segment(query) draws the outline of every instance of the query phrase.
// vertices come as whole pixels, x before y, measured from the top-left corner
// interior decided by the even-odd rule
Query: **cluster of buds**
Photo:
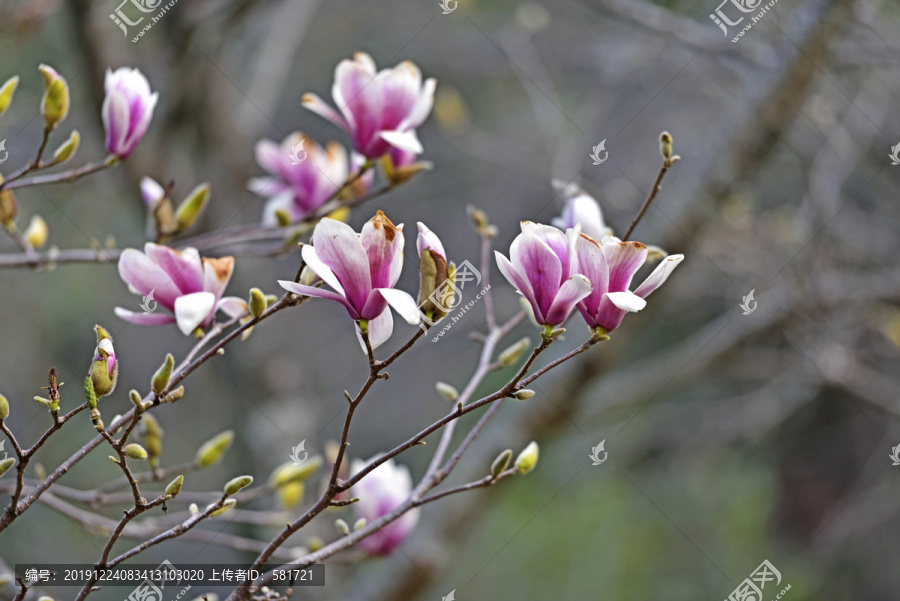
[[[175,210],[169,197],[172,185],[164,187],[150,177],[143,177],[140,184],[141,195],[148,213],[150,223],[148,227],[151,234],[162,240],[167,239],[185,230],[194,224],[205,208],[209,200],[210,194],[210,187],[209,183],[203,183],[195,187],[182,201]]]

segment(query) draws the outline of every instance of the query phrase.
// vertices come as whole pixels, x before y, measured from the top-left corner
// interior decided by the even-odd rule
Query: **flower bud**
[[[236,504],[236,499],[228,499],[224,502],[223,506],[210,513],[208,517],[212,518],[220,516],[224,514],[225,512]],[[207,507],[207,511],[215,505],[216,504],[211,504]]]
[[[52,129],[67,116],[70,102],[67,81],[51,67],[41,63],[39,69],[43,77],[45,88],[45,93],[42,101],[41,110],[47,129]]]
[[[114,391],[118,375],[118,368],[112,339],[109,334],[103,327],[96,325],[95,329],[98,341],[90,374],[95,394],[97,398],[110,394]]]
[[[672,146],[673,140],[671,135],[667,131],[663,131],[660,136],[660,151],[663,158],[667,160],[671,159],[672,155]]]
[[[519,358],[531,345],[531,340],[527,337],[523,337],[500,353],[498,360],[501,365],[505,367],[512,366]]]
[[[133,405],[139,409],[143,409],[142,398],[137,390],[133,389],[129,391],[129,398]]]
[[[152,391],[158,395],[161,394],[168,385],[171,377],[174,366],[174,358],[172,354],[167,354],[164,362],[155,373],[152,379]]]
[[[225,484],[224,491],[226,495],[231,496],[237,494],[242,489],[249,485],[253,482],[253,477],[249,475],[236,477]]]
[[[322,456],[313,456],[303,463],[298,466],[292,462],[287,462],[274,470],[272,475],[269,480],[273,486],[280,487],[289,483],[298,482],[303,482],[319,470],[322,464]]]
[[[537,443],[533,441],[519,454],[516,460],[514,466],[519,474],[526,474],[532,470],[537,463],[539,455],[539,449]]]
[[[206,182],[196,187],[191,192],[179,206],[175,213],[176,230],[180,231],[190,227],[197,219],[205,207],[209,199],[210,191],[210,185]]]
[[[289,214],[285,210],[281,209],[276,209],[274,215],[275,213],[276,220],[279,226],[285,227],[291,224],[291,218]]]
[[[278,488],[278,494],[279,504],[285,509],[290,509],[297,506],[302,502],[305,489],[303,482],[293,482]]]
[[[311,536],[307,542],[307,547],[310,552],[315,552],[319,550],[324,547],[324,541],[320,538],[315,536]]]
[[[451,385],[440,381],[435,384],[435,389],[442,398],[450,402],[455,402],[458,398],[459,394],[457,389]]]
[[[9,405],[8,401],[4,395],[0,394],[0,420],[5,419],[9,416],[10,411],[9,409]]]
[[[15,464],[16,460],[13,458],[8,458],[0,462],[0,478]]]
[[[19,81],[19,76],[14,76],[6,81],[0,89],[0,116],[7,110],[10,105]]]
[[[226,430],[204,443],[198,450],[195,456],[195,461],[199,467],[208,467],[218,462],[231,445],[234,437],[234,432],[230,430]]]
[[[39,597],[37,601],[54,601],[54,599],[52,597],[44,595],[44,596]]]
[[[484,211],[472,205],[468,205],[466,210],[477,232],[485,231],[489,224],[488,217]]]
[[[417,248],[419,255],[419,262],[420,284],[418,303],[420,310],[435,322],[446,315],[449,307],[452,303],[453,287],[446,284],[453,281],[452,277],[451,268],[448,264],[443,246],[435,234],[419,221],[418,226]]]
[[[513,394],[513,398],[517,400],[523,401],[529,399],[535,395],[535,391],[528,389],[522,389]]]
[[[165,490],[165,494],[173,497],[177,495],[181,491],[184,479],[183,475],[179,475],[173,480],[168,484]]]
[[[266,297],[260,289],[255,287],[250,290],[249,305],[250,311],[254,318],[259,318],[267,308],[267,304]]]
[[[146,450],[140,445],[136,443],[127,444],[124,450],[127,457],[131,459],[144,461],[148,458],[148,454]]]
[[[17,213],[17,203],[12,190],[2,190],[0,193],[0,225],[9,228]],[[0,175],[0,184],[4,181],[1,173]]]
[[[97,405],[97,399],[95,394],[92,380],[90,375],[85,377],[84,386],[84,390],[86,399],[88,406],[91,410],[95,410]]]
[[[73,156],[80,144],[80,135],[78,131],[72,131],[68,139],[55,151],[53,161],[55,164],[59,164],[63,163]]]
[[[185,387],[181,384],[179,387],[169,393],[166,397],[165,401],[171,403],[181,399],[184,395],[185,391]]]
[[[48,228],[45,220],[40,215],[33,215],[24,235],[25,239],[32,248],[40,248],[46,243],[48,236]]]
[[[199,509],[196,503],[191,503],[189,506],[189,513],[193,516],[195,516],[199,514]]]
[[[512,450],[507,449],[495,458],[491,466],[491,473],[495,478],[501,474],[507,468],[512,456]]]
[[[335,526],[339,533],[345,536],[349,534],[350,530],[348,525],[345,520],[339,518],[335,520]]]
[[[358,531],[366,526],[367,522],[366,518],[359,518],[354,524],[353,529],[354,531]]]
[[[164,432],[155,418],[148,413],[144,415],[142,423],[144,427],[144,437],[143,444],[153,464],[155,464],[155,459],[161,455],[162,449],[162,439]]]

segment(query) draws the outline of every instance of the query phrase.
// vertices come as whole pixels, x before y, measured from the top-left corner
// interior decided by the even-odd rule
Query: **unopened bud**
[[[5,419],[9,416],[10,411],[9,409],[9,405],[8,401],[4,395],[0,394],[0,420]]]
[[[357,531],[361,529],[366,526],[367,522],[368,521],[364,518],[360,518],[354,523],[353,530]]]
[[[319,276],[308,266],[304,266],[301,272],[300,279],[300,283],[304,285],[311,286],[315,284],[319,280]]]
[[[142,398],[137,390],[133,389],[129,391],[129,398],[134,406],[141,410],[143,409]]]
[[[198,450],[195,456],[195,461],[199,467],[208,467],[218,462],[233,442],[234,431],[228,430],[221,433],[204,443]]]
[[[339,533],[346,536],[350,533],[349,525],[342,519],[339,518],[335,520],[335,526]]]
[[[265,296],[266,304],[267,302],[267,307],[270,307],[275,304],[278,300],[278,299],[277,295],[271,294]]]
[[[19,81],[19,76],[14,76],[6,81],[0,89],[0,116],[7,110],[10,105]]]
[[[147,451],[139,444],[135,443],[127,444],[124,450],[127,457],[136,460],[146,460],[148,456]]]
[[[444,382],[436,382],[435,387],[438,394],[444,399],[450,402],[453,402],[457,400],[459,396],[458,390],[451,385]]]
[[[660,136],[660,151],[663,158],[667,160],[672,157],[672,144],[673,140],[671,135],[667,131],[663,131]]]
[[[33,248],[40,248],[45,244],[48,238],[48,229],[46,221],[40,215],[33,215],[24,235],[29,245]]]
[[[191,192],[179,206],[176,210],[175,215],[176,229],[180,231],[190,227],[197,219],[205,207],[208,201],[210,193],[210,187],[208,183],[203,183],[195,188]]]
[[[220,516],[224,514],[228,510],[236,504],[236,499],[227,499],[221,507],[211,512],[208,517],[212,518]],[[207,510],[211,509],[216,504],[210,504],[207,508]]]
[[[489,226],[488,218],[485,212],[475,206],[469,205],[466,210],[477,232],[480,232]]]
[[[519,358],[531,345],[531,340],[527,337],[523,337],[500,353],[498,360],[501,365],[505,367],[513,365]]]
[[[67,116],[69,108],[69,92],[66,80],[51,67],[41,63],[39,67],[45,86],[45,93],[42,101],[41,110],[47,129],[53,129]]]
[[[535,392],[529,389],[523,389],[514,393],[513,396],[516,400],[524,401],[534,396]]]
[[[54,601],[54,599],[52,597],[44,595],[44,596],[39,597],[37,601]]]
[[[249,302],[249,309],[254,318],[258,318],[263,314],[267,307],[267,303],[264,293],[258,288],[253,287],[250,291]]]
[[[319,550],[324,547],[324,541],[320,538],[315,536],[311,536],[307,542],[307,546],[310,552],[315,552]]]
[[[87,403],[89,408],[93,410],[96,410],[97,400],[96,395],[94,391],[93,382],[90,375],[85,377],[84,386],[84,390]]]
[[[491,466],[491,473],[495,478],[507,468],[512,456],[512,450],[507,449],[495,458]]]
[[[63,163],[73,156],[77,150],[80,143],[80,135],[78,131],[74,130],[66,141],[55,150],[53,161],[55,164],[59,164]]]
[[[0,224],[8,228],[13,221],[17,213],[17,203],[14,195],[11,190],[2,190],[0,193]],[[3,183],[3,178],[0,174],[0,183]]]
[[[180,490],[181,491],[184,479],[183,475],[179,475],[166,486],[165,493],[166,495],[170,495],[173,497],[179,494]]]
[[[169,393],[166,397],[166,402],[175,402],[183,397],[185,392],[185,387],[182,385],[177,388]]]
[[[305,489],[303,482],[292,482],[278,488],[278,497],[280,505],[285,509],[290,509],[297,506],[302,502]]]
[[[277,209],[275,212],[276,219],[279,226],[284,227],[290,225],[291,221],[291,217],[285,210],[281,209]]]
[[[226,483],[224,490],[225,494],[229,496],[235,495],[242,489],[250,485],[253,481],[253,477],[249,475],[236,477]]]
[[[167,354],[163,364],[158,369],[153,376],[151,384],[152,384],[152,391],[158,395],[162,393],[169,384],[174,366],[174,358],[172,354]]]
[[[538,462],[539,454],[539,449],[537,443],[533,441],[519,454],[514,465],[519,474],[526,474],[532,470]]]
[[[199,514],[199,509],[196,503],[191,503],[189,506],[189,513],[193,516],[195,516]]]
[[[322,458],[319,456],[315,456],[299,465],[292,463],[286,463],[276,469],[270,478],[272,485],[278,487],[295,482],[302,482],[318,471],[322,464]]]
[[[0,462],[0,478],[15,464],[16,460],[13,458],[8,458]]]

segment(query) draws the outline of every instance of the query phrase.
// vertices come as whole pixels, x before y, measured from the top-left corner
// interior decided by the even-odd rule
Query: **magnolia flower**
[[[392,458],[374,469],[352,488],[352,494],[361,499],[353,505],[358,518],[363,518],[370,523],[389,513],[404,502],[412,492],[412,478],[409,470],[406,466],[396,465]],[[413,529],[419,520],[419,509],[415,508],[405,513],[358,543],[360,548],[373,555],[384,555],[389,553],[403,542]],[[351,463],[351,476],[357,473],[378,456],[366,462],[355,460]]]
[[[522,233],[517,236],[510,247],[510,260],[495,250],[497,262],[501,272],[512,285],[528,300],[538,325],[557,326],[566,320],[576,304],[591,293],[591,282],[577,270],[575,260],[575,245],[581,230],[577,227],[567,230],[565,234],[553,227],[525,221],[521,223]]]
[[[602,243],[598,243],[590,237],[583,235],[578,238],[576,245],[577,269],[589,279],[594,289],[577,306],[591,330],[602,327],[604,333],[612,331],[620,325],[626,313],[639,311],[646,306],[645,298],[663,283],[674,269],[685,257],[680,254],[667,256],[634,292],[629,291],[632,278],[644,263],[648,252],[648,247],[639,242],[623,242],[613,237]]]
[[[336,142],[330,142],[325,148],[296,131],[284,139],[280,145],[268,139],[258,141],[255,151],[257,163],[272,176],[251,179],[247,186],[251,191],[269,198],[264,208],[263,225],[274,225],[278,223],[275,211],[282,210],[295,222],[303,219],[327,202],[344,184],[348,176],[348,162],[346,150]]]
[[[157,92],[151,93],[148,81],[138,69],[120,68],[114,72],[107,70],[105,81],[105,98],[102,109],[102,116],[106,133],[106,147],[109,153],[123,159],[127,157],[145,134],[149,126],[158,97]]]
[[[419,320],[418,308],[410,295],[394,288],[402,269],[404,239],[401,225],[396,226],[379,210],[377,214],[364,225],[360,234],[355,233],[349,225],[329,218],[322,219],[313,232],[312,245],[303,245],[302,257],[313,272],[335,291],[332,291],[288,281],[278,281],[284,289],[297,294],[334,300],[344,305],[353,320],[365,323],[372,348],[376,348],[390,337],[394,325],[389,304],[410,324],[417,324]]]
[[[453,287],[445,284],[450,282],[450,269],[442,243],[436,235],[422,223],[418,222],[417,250],[419,255],[420,288],[418,301],[420,310],[432,321],[437,321],[445,316],[452,300]]]
[[[155,209],[159,202],[166,198],[167,194],[165,188],[153,179],[146,176],[140,180],[140,189],[142,197],[146,207],[151,210]]]
[[[423,83],[421,73],[416,65],[407,60],[392,69],[377,71],[373,59],[366,53],[356,52],[353,60],[344,60],[337,66],[332,91],[333,99],[340,111],[340,115],[315,94],[305,94],[301,102],[304,106],[336,124],[350,134],[356,150],[370,159],[376,159],[384,155],[393,147],[417,153],[424,151],[414,131],[427,117],[431,110],[436,82],[430,78]]]
[[[592,197],[576,187],[571,190],[560,217],[555,218],[551,221],[553,225],[561,229],[566,230],[580,224],[583,233],[597,240],[601,240],[604,236],[611,235],[612,231],[604,222],[601,208],[598,202]]]
[[[119,260],[118,266],[120,277],[128,284],[130,292],[143,296],[143,313],[136,313],[120,307],[115,308],[116,315],[131,323],[139,325],[161,325],[175,322],[183,334],[188,335],[198,327],[206,327],[212,324],[216,312],[221,309],[231,317],[235,317],[247,310],[247,303],[239,297],[221,297],[231,277],[235,260],[230,256],[215,259],[201,258],[195,248],[186,248],[178,251],[162,245],[147,242],[142,253],[135,249],[125,249]],[[169,313],[154,312],[158,304]]]

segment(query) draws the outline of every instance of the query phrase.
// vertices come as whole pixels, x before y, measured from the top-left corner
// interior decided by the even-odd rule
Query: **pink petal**
[[[306,93],[302,98],[301,105],[328,120],[350,133],[351,129],[346,120],[326,103],[317,95],[312,93]],[[344,106],[340,102],[339,105]]]
[[[279,175],[284,168],[286,159],[284,150],[281,146],[270,140],[264,139],[256,143],[255,150],[255,158],[257,163],[270,174]]]
[[[396,227],[379,211],[378,215],[364,224],[359,239],[368,258],[369,269],[371,276],[371,284],[373,288],[392,287],[399,277],[402,268],[403,250],[405,239],[401,231]]]
[[[102,109],[102,118],[107,135],[106,140],[106,149],[112,154],[119,155],[124,152],[124,143],[129,129],[129,116],[127,100],[119,91],[111,91],[106,96]]]
[[[436,252],[446,260],[446,254],[443,246],[439,238],[426,226],[421,222],[417,222],[418,231],[417,244],[418,255],[421,257],[422,251],[426,249],[426,248]]]
[[[216,300],[222,297],[224,291],[228,284],[233,273],[234,265],[234,259],[231,255],[218,258],[202,258],[203,270],[203,290],[213,293]],[[183,253],[189,250],[184,248]]]
[[[121,254],[118,264],[118,269],[120,276],[133,290],[142,295],[148,295],[151,291],[155,291],[155,298],[162,306],[171,311],[174,307],[175,300],[181,293],[168,274],[145,254],[135,249],[125,249]]]
[[[646,302],[644,299],[629,291],[622,292],[612,292],[607,294],[606,297],[619,309],[629,312],[636,312],[641,310],[646,307]]]
[[[313,246],[305,244],[301,250],[301,255],[304,261],[311,270],[324,282],[333,288],[340,296],[344,297],[345,293],[343,288],[330,268],[320,260]]]
[[[331,269],[344,291],[348,302],[358,311],[362,310],[372,289],[369,262],[368,257],[359,237],[348,224],[324,217],[316,227],[313,234],[313,243],[317,257]]]
[[[421,154],[424,150],[415,130],[408,130],[403,132],[388,130],[378,131],[378,136],[392,146],[401,150],[418,154]]]
[[[146,243],[144,252],[150,259],[164,270],[183,295],[203,290],[203,270],[201,258],[195,249],[189,248],[183,252],[179,252],[168,247],[153,243]]]
[[[504,276],[523,296],[530,304],[534,313],[535,320],[539,320],[543,319],[543,315],[537,305],[532,287],[530,283],[523,275],[519,273],[508,259],[498,251],[495,251],[495,256],[499,269]]]
[[[647,254],[647,248],[644,244],[637,242],[611,242],[603,245],[602,249],[606,257],[609,268],[609,280],[608,291],[613,292],[627,291],[633,277],[643,264]]]
[[[161,312],[157,313],[138,313],[119,307],[115,307],[114,312],[118,317],[132,324],[139,325],[163,325],[173,323],[177,320],[170,314]]]
[[[377,290],[392,308],[410,325],[418,325],[421,320],[421,315],[418,306],[412,296],[401,290],[390,288],[379,288]]]
[[[227,315],[232,318],[238,317],[248,311],[248,303],[243,298],[231,296],[233,297],[225,297],[220,299],[216,306],[216,311],[221,310]]]
[[[684,257],[683,254],[666,256],[663,260],[645,280],[633,293],[644,299],[665,282],[674,269],[680,264]]]
[[[540,310],[535,312],[545,318],[562,283],[563,268],[559,257],[549,245],[545,242],[529,227],[516,238],[511,246],[511,261],[516,271],[529,280],[534,291],[534,298]],[[559,231],[554,229],[565,242],[565,238]],[[538,322],[543,323],[539,317]]]
[[[279,280],[278,284],[287,291],[300,295],[327,299],[336,301],[344,305],[351,317],[355,320],[360,319],[360,315],[347,301],[345,297],[337,293],[323,289],[296,283],[292,281]]]
[[[390,308],[386,306],[380,315],[372,319],[368,320],[368,333],[370,345],[372,346],[373,350],[377,348],[389,339],[392,333],[393,327],[393,319]],[[357,336],[360,342],[361,347],[364,353],[367,352],[358,327],[356,327]]]
[[[609,283],[609,268],[606,257],[599,245],[593,240],[582,235],[576,243],[577,272],[586,276],[592,285],[592,292],[578,305],[592,316],[596,314],[603,296],[607,292]]]
[[[545,323],[550,325],[557,326],[565,322],[571,312],[577,303],[587,296],[591,291],[591,283],[584,275],[576,274],[563,283],[546,316]]]

